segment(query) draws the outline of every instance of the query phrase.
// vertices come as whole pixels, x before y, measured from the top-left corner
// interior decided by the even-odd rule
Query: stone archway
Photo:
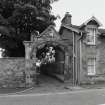
[[[54,28],[51,26],[52,27],[48,27],[48,29],[43,32],[43,33],[39,35],[41,37],[35,37],[35,35],[32,36],[32,40],[30,41],[24,41],[25,48],[26,58],[25,56],[26,60],[25,67],[26,67],[25,71],[26,75],[26,84],[32,85],[33,83],[33,74],[34,76],[36,72],[35,68],[36,69],[35,63],[37,58],[37,55],[36,57],[38,49],[42,49],[44,46],[49,44],[52,45],[57,48],[58,47],[63,53],[64,57],[63,61],[60,61],[60,57],[58,57],[59,59],[57,63],[62,63],[64,64],[63,71],[62,69],[64,76],[63,80],[64,82],[69,80],[70,76],[72,79],[72,73],[71,75],[72,67],[72,56],[73,58],[72,50],[72,46],[69,46],[65,41],[61,39],[60,35],[56,32]],[[60,56],[60,53],[57,55]],[[57,70],[57,65],[56,68]]]
[[[29,42],[23,42],[25,43],[26,51],[26,64],[25,62],[26,66],[25,65],[26,69],[26,84],[28,84],[32,85],[33,84],[33,80],[32,76],[33,77],[32,75],[35,75],[35,64],[37,57],[36,55],[38,50],[39,49],[43,48],[45,45],[49,44],[57,47],[60,48],[61,51],[63,51],[64,58],[63,61],[61,61],[59,62],[59,60],[58,61],[57,63],[61,63],[65,64],[64,65],[62,70],[61,71],[63,72],[63,76],[62,81],[64,82],[68,80],[68,78],[71,78],[69,77],[73,78],[70,76],[71,75],[70,72],[71,74],[70,60],[71,56],[69,52],[70,52],[70,48],[65,44],[61,41],[47,41],[35,43],[33,43],[30,41],[31,42],[27,41]],[[57,67],[59,64],[56,65],[56,70],[57,68]],[[58,57],[58,59],[59,59],[61,58]],[[59,54],[61,53],[57,54],[60,56]],[[34,71],[33,69],[34,67]],[[60,70],[60,67],[59,68]]]
[[[69,47],[68,47],[64,44],[62,43],[64,42],[58,41],[60,42],[52,41],[48,42],[50,41],[45,41],[41,43],[39,43],[34,45],[33,43],[33,45],[31,53],[32,55],[31,54],[31,59],[35,59],[34,60],[37,58],[37,52],[38,50],[43,48],[44,46],[49,44],[54,46],[58,51],[57,52],[57,56],[56,54],[57,58],[57,61],[54,63],[56,63],[55,67],[56,71],[55,70],[56,74],[58,72],[60,73],[61,71],[63,74],[62,82],[63,80],[65,82],[69,76],[70,70],[70,64],[69,66],[70,62],[70,53],[69,55],[70,50]],[[62,70],[59,71],[60,70],[57,71],[58,68]],[[51,72],[50,69],[49,72]],[[60,57],[63,56],[62,58]],[[62,67],[63,64],[63,69]]]

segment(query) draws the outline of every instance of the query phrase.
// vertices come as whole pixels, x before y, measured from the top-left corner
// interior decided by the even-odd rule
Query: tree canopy
[[[39,31],[39,33],[40,33],[45,30],[48,26],[53,24],[54,26],[54,21],[56,18],[55,16],[51,14],[51,3],[52,3],[58,0],[0,0],[0,47],[4,49],[5,49],[3,56],[16,57],[20,57],[25,55],[25,51],[23,43],[24,40],[30,40],[30,35],[33,30]]]

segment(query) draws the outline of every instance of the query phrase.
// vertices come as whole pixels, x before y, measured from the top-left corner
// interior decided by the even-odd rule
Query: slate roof
[[[99,33],[100,33],[105,35],[105,29],[101,28],[98,29]],[[80,29],[80,26],[74,25],[71,26],[76,29]]]
[[[80,26],[71,24],[67,24],[67,22],[63,22],[68,15],[67,13],[65,16],[66,17],[64,17],[62,22],[60,23],[62,23],[61,26],[62,27],[69,29],[77,33],[81,33],[80,32],[86,33],[83,27],[89,24],[92,24],[88,22],[94,22],[95,20],[95,24],[99,25],[97,26],[99,27],[103,25],[98,21],[98,19],[97,18],[93,16],[89,19],[86,21],[81,25]],[[105,29],[100,28],[98,29],[99,35],[105,35]],[[60,32],[62,29],[63,28],[60,28]],[[70,19],[72,18],[70,17],[69,17]],[[71,16],[71,15],[70,14],[70,16]],[[66,18],[66,20],[67,20],[67,19]]]
[[[79,29],[80,27],[81,26],[73,25],[71,26],[74,28]]]

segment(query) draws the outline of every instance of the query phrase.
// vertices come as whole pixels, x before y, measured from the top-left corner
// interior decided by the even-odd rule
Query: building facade
[[[82,24],[83,25],[77,26],[72,24],[71,21],[71,15],[68,13],[67,12],[65,16],[62,20],[61,28],[60,29],[59,33],[64,40],[68,41],[69,44],[71,40],[72,41],[73,51],[73,61],[72,59],[73,65],[72,69],[73,71],[73,80],[75,84],[91,83],[95,83],[105,81],[105,43],[104,45],[105,37],[105,29],[101,29],[100,27],[102,24],[94,17],[92,17]]]

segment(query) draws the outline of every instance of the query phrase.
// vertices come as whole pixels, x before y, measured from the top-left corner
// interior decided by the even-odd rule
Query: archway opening
[[[43,75],[49,76],[54,78],[55,76],[55,78],[63,81],[64,79],[64,66],[65,56],[65,52],[61,49],[59,45],[53,46],[55,45],[49,44],[45,44],[43,48],[38,48],[36,55],[36,56],[41,62],[40,70],[40,74]]]

